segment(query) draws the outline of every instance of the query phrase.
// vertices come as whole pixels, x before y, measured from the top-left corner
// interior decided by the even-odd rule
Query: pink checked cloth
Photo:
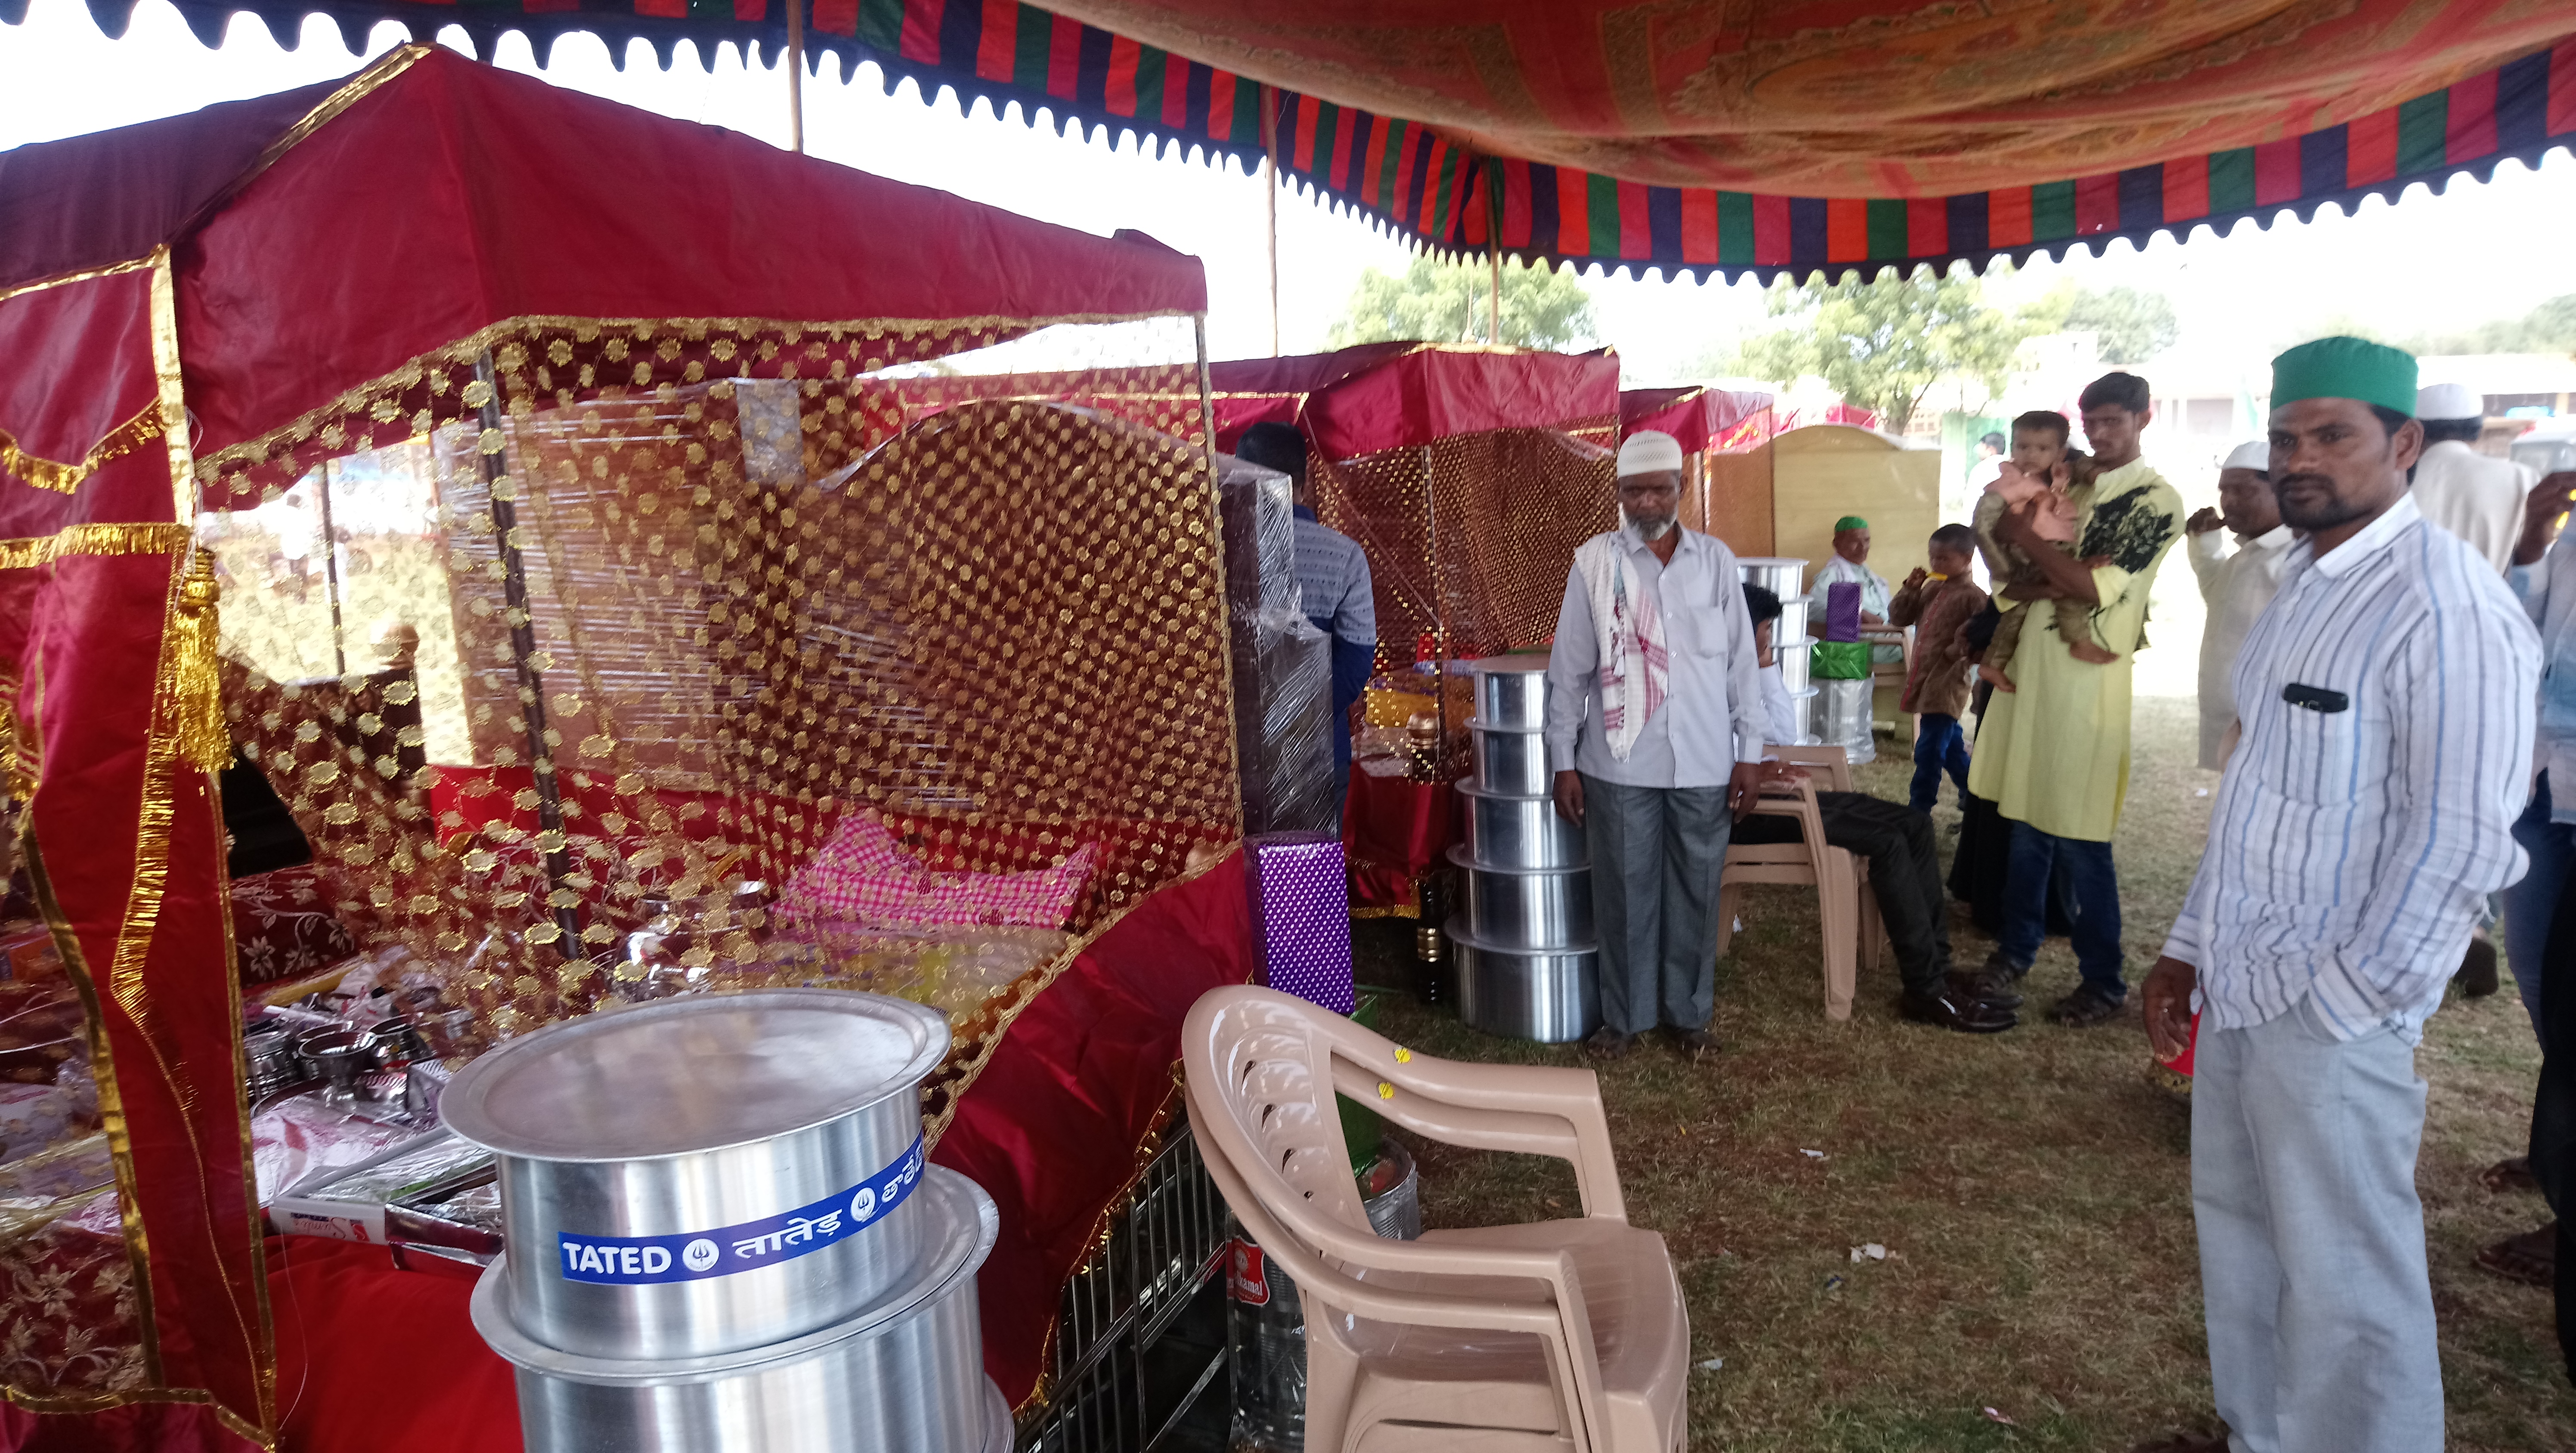
[[[911,927],[970,924],[1062,929],[1097,866],[1099,845],[1086,843],[1058,866],[1015,874],[935,873],[920,866],[871,812],[847,813],[831,841],[782,886],[777,908],[784,919],[881,927]]]

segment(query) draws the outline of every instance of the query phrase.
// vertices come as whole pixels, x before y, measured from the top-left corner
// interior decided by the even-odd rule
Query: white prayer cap
[[[2480,418],[2484,413],[2483,397],[2461,384],[2451,383],[2418,388],[2415,414],[2418,419],[2453,420]]]
[[[2248,469],[2260,472],[2268,472],[2270,446],[2266,441],[2250,441],[2236,446],[2226,458],[2221,469]]]
[[[1668,433],[1652,430],[1642,430],[1628,437],[1621,446],[1617,458],[1617,475],[1621,477],[1646,473],[1682,471],[1684,464],[1683,451],[1677,439]]]

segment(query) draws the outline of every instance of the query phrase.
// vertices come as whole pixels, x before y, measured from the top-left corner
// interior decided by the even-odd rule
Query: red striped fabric
[[[1076,96],[1080,57],[1082,25],[1076,20],[1055,15],[1052,19],[1047,90],[1051,97],[1070,100]]]
[[[1681,199],[1681,258],[1686,263],[1715,263],[1719,258],[1719,227],[1716,191],[1702,188],[1684,190]]]
[[[2493,153],[2498,145],[2495,113],[2499,74],[2491,71],[2466,79],[2449,87],[2445,157],[2447,164],[2458,165]]]
[[[2076,229],[2079,236],[2117,230],[2120,220],[2118,175],[2114,173],[2082,177],[2076,180]]]
[[[765,19],[767,7],[766,0],[733,0],[734,18],[738,21],[748,23],[756,23]]]
[[[1357,122],[1360,113],[1350,108],[1345,107],[1338,110],[1330,185],[1336,190],[1345,191],[1349,189]]]
[[[2389,108],[2357,118],[2347,126],[2346,186],[2356,188],[2392,179],[2396,173],[2399,134],[2397,109]]]
[[[1221,140],[1232,135],[1237,94],[1237,78],[1233,73],[1218,70],[1212,72],[1209,94],[1208,136]]]
[[[1016,55],[1016,30],[1019,12],[1018,0],[982,0],[982,24],[975,64],[975,74],[982,79],[1005,83],[1014,80]]]
[[[2162,204],[2165,221],[2181,221],[2209,215],[2208,160],[2205,154],[2168,161],[2162,168]]]
[[[1382,205],[1384,194],[1382,190],[1384,161],[1389,123],[1387,117],[1373,117],[1368,139],[1364,147],[1364,163],[1360,197],[1366,205],[1374,207]]]
[[[2263,205],[2294,201],[2301,195],[2302,187],[2299,138],[2291,137],[2258,145],[2254,148],[2256,204]]]
[[[1595,251],[1589,225],[1589,192],[1587,175],[1576,169],[1559,166],[1554,170],[1558,193],[1559,251],[1577,257],[1590,255]]]
[[[1112,39],[1104,98],[1107,108],[1114,114],[1124,117],[1136,117],[1138,108],[1136,78],[1141,59],[1141,44],[1128,37],[1116,34]]]
[[[637,14],[661,18],[684,19],[689,15],[687,0],[635,0],[635,10]]]
[[[1186,133],[1188,86],[1191,62],[1178,55],[1166,53],[1165,75],[1162,93],[1162,120],[1165,128],[1177,136]]]
[[[1415,200],[1412,189],[1418,159],[1427,133],[1424,127],[1416,125],[1407,127],[1398,158],[1396,175],[1392,180],[1392,196],[1387,210],[1400,220],[1412,210]]]
[[[1791,233],[1788,200],[1785,196],[1755,195],[1752,200],[1755,261],[1757,265],[1782,265],[1791,261]]]
[[[1458,214],[1458,240],[1464,246],[1483,247],[1489,244],[1489,221],[1486,170],[1481,165],[1464,168],[1466,194]]]
[[[1418,200],[1419,220],[1416,228],[1425,237],[1438,237],[1440,233],[1436,211],[1439,202],[1441,169],[1451,149],[1445,138],[1433,137],[1423,172],[1422,194]],[[1412,168],[1408,165],[1406,175],[1411,176]]]
[[[1502,245],[1511,248],[1527,248],[1532,245],[1533,211],[1531,196],[1530,163],[1519,159],[1507,159],[1502,163],[1503,189]]]
[[[2552,137],[2576,131],[2576,37],[2557,44],[2552,53],[2545,128]]]
[[[1996,248],[2008,248],[2028,245],[2033,240],[2032,193],[2028,186],[1996,190],[1989,194],[1989,245]]]
[[[1947,201],[1941,198],[1917,198],[1907,202],[1908,253],[1916,257],[1930,257],[1946,253],[1949,249]]]
[[[940,59],[939,37],[946,0],[906,0],[898,52],[903,59],[934,66]]]
[[[1654,255],[1646,185],[1622,180],[1618,185],[1617,197],[1620,226],[1619,255],[1626,258],[1643,259]]]
[[[1827,198],[1827,261],[1862,261],[1868,258],[1867,200],[1855,198]]]
[[[818,33],[845,36],[855,35],[860,0],[813,0],[809,22]]]
[[[1321,102],[1311,96],[1298,97],[1293,148],[1293,166],[1301,172],[1311,172],[1313,168],[1315,137]]]

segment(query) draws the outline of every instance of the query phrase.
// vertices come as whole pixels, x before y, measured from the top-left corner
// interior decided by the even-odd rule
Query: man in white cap
[[[2219,470],[2219,508],[2201,508],[2186,522],[2187,553],[2207,609],[2199,663],[2200,767],[2211,770],[2222,769],[2233,742],[2237,713],[2231,679],[2238,654],[2255,621],[2276,594],[2295,531],[2282,523],[2268,474],[2270,445],[2263,440],[2238,445]],[[2229,550],[2221,528],[2236,536]]]
[[[1616,461],[1620,528],[1588,539],[1575,553],[1550,657],[1545,729],[1557,811],[1587,834],[1604,1026],[1586,1043],[1595,1056],[1615,1058],[1660,1022],[1694,1060],[1710,1052],[1718,886],[1732,823],[1755,799],[1765,744],[1765,716],[1752,624],[1734,555],[1721,541],[1677,524],[1683,465],[1682,449],[1670,434],[1643,430],[1624,442]]]
[[[2411,491],[2420,512],[2432,523],[2463,539],[2502,573],[2509,567],[2522,531],[2524,498],[2536,480],[2528,469],[2511,461],[2478,454],[2474,446],[2484,427],[2484,399],[2461,384],[2441,384],[2418,389],[2416,415],[2424,429],[2425,449],[2413,475]]]

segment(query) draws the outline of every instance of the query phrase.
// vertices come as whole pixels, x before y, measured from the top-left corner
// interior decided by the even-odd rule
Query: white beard
[[[1658,540],[1676,528],[1677,520],[1669,517],[1656,521],[1642,521],[1622,510],[1622,515],[1627,523],[1635,528],[1643,539],[1649,542]]]

